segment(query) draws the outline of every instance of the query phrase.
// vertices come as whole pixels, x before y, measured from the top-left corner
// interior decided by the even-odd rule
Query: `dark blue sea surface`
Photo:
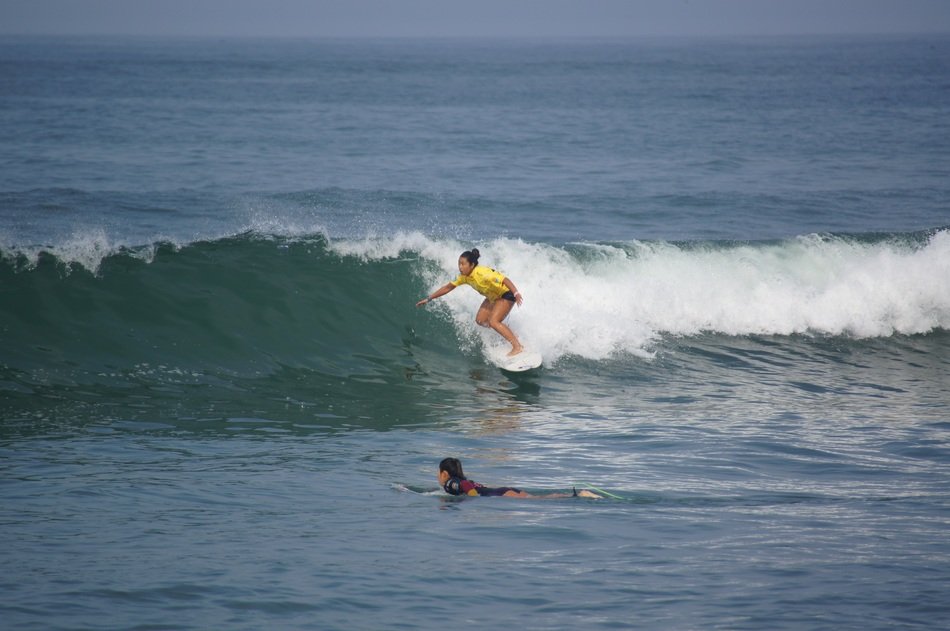
[[[950,618],[950,72],[950,37],[900,37],[602,41],[0,38],[0,543],[0,626],[22,629],[236,628],[579,629],[943,629]],[[525,299],[508,323],[545,361],[540,370],[515,375],[495,367],[505,342],[473,322],[480,297],[464,287],[420,309],[414,303],[454,277],[459,253],[472,247],[516,282]],[[536,492],[599,488],[606,499],[452,498],[435,483],[437,463],[455,455],[477,482]]]

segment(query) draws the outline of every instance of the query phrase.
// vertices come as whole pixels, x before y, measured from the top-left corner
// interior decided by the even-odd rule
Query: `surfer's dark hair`
[[[452,457],[447,457],[442,460],[439,465],[439,470],[447,472],[451,478],[457,478],[461,480],[467,479],[464,474],[460,460]]]
[[[463,252],[461,255],[461,258],[465,258],[469,263],[473,265],[477,265],[480,257],[480,251],[476,248],[472,248],[471,250]]]

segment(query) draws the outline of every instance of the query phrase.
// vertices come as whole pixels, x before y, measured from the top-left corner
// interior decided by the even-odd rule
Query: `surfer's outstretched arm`
[[[450,292],[455,289],[455,285],[451,283],[446,284],[434,292],[429,296],[417,302],[415,306],[419,307]]]

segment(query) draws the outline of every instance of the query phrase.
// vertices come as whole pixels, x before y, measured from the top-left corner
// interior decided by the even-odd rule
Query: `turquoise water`
[[[950,39],[909,37],[626,42],[157,40],[5,38],[0,41],[0,560],[0,619],[10,628],[467,628],[808,629],[941,628],[948,614],[950,493],[950,184]],[[413,303],[454,276],[458,254],[473,246],[516,281],[526,300],[508,322],[546,364],[524,375],[504,374],[487,359],[503,342],[473,324],[478,297],[464,288],[421,310]],[[435,484],[436,463],[448,455],[460,457],[473,480],[541,492],[595,486],[617,496],[600,501],[449,498]]]

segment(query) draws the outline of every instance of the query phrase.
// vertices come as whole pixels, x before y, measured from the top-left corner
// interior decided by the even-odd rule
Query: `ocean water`
[[[950,613],[950,37],[902,37],[599,41],[0,38],[0,626],[13,629],[415,629],[520,627],[528,629],[943,629]],[[419,310],[414,302],[455,276],[458,254],[472,247],[515,281],[525,298],[508,323],[546,362],[538,372],[506,374],[488,360],[505,343],[472,321],[479,298],[465,287]],[[611,494],[605,500],[453,498],[437,489],[436,463],[451,454],[480,482],[541,492],[594,486]]]

